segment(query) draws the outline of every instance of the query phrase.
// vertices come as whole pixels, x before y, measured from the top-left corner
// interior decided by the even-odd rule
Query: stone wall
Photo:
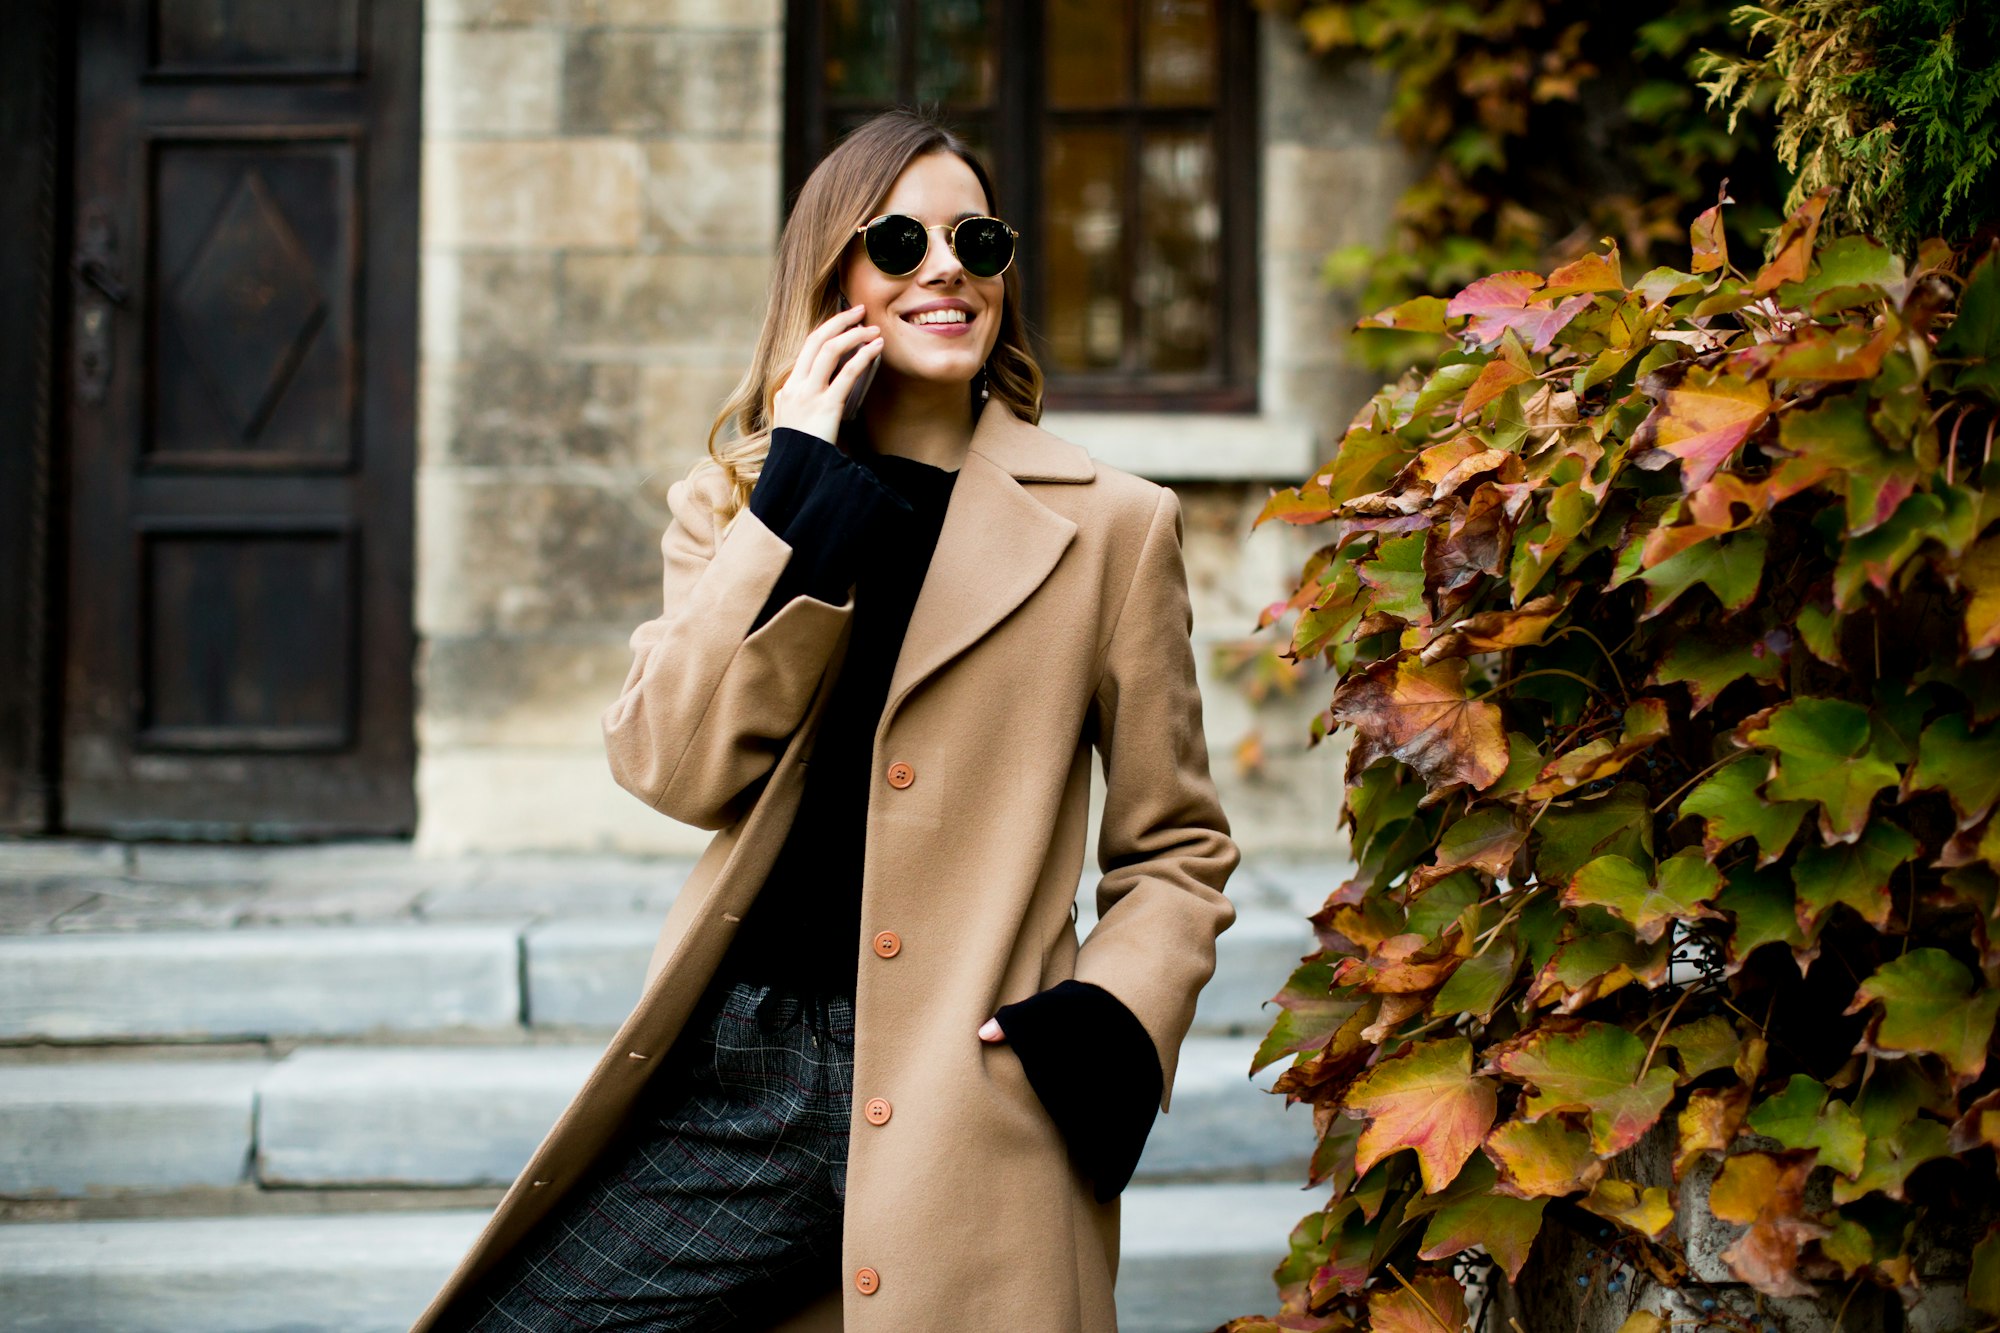
[[[533,848],[693,853],[709,835],[665,820],[614,786],[601,754],[597,717],[622,683],[630,627],[655,613],[665,489],[701,455],[712,414],[742,372],[754,343],[780,217],[781,4],[763,0],[434,0],[427,12],[418,568],[420,849],[435,853]],[[1337,848],[1338,766],[1330,747],[1307,751],[1306,722],[1330,689],[1317,670],[1298,695],[1255,709],[1211,667],[1216,646],[1250,634],[1258,607],[1286,593],[1312,535],[1248,527],[1271,485],[1294,482],[1320,458],[1373,383],[1342,363],[1335,339],[1354,313],[1321,289],[1317,264],[1331,246],[1380,233],[1400,180],[1400,153],[1376,137],[1382,90],[1312,61],[1282,19],[1262,21],[1263,108],[1261,414],[1250,418],[1052,416],[1047,425],[1112,463],[1172,483],[1182,493],[1211,751],[1226,810],[1246,850],[1315,853]],[[1262,768],[1239,774],[1233,755],[1253,728],[1262,736]]]

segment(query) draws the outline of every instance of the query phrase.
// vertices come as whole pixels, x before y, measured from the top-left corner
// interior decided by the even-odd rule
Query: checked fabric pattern
[[[566,1333],[583,1329],[655,1333],[714,1332],[765,1325],[838,1283],[852,1084],[854,1013],[850,997],[802,993],[739,978],[720,983],[646,1091],[597,1172],[576,1186],[478,1292],[467,1333]]]

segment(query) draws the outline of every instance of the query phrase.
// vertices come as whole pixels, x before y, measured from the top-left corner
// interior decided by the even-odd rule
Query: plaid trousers
[[[805,993],[743,979],[718,978],[595,1170],[570,1191],[473,1295],[468,1333],[571,1333],[578,1329],[717,1333],[769,1324],[838,1285],[852,1086],[854,1015],[851,997]]]

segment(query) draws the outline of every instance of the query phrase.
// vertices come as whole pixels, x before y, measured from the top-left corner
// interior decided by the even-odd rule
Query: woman
[[[663,814],[718,832],[668,914],[641,1002],[417,1328],[714,1330],[784,1326],[1101,1333],[1112,1328],[1119,1200],[1156,1112],[1168,1109],[1175,1058],[1233,909],[1222,890],[1239,857],[1209,776],[1193,667],[1178,503],[1170,490],[1103,466],[1038,427],[1041,378],[1019,312],[1013,229],[992,217],[988,175],[956,136],[923,116],[897,110],[847,135],[803,185],[781,242],[755,362],[711,430],[710,459],[670,489],[663,613],[633,633],[633,668],[604,725],[613,774]],[[1097,925],[1080,947],[1073,927],[1095,748],[1106,764]],[[873,373],[858,416],[844,416],[851,390]]]

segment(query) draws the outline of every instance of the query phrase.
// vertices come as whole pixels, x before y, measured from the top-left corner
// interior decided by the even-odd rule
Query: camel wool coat
[[[1074,977],[1105,987],[1136,1015],[1156,1045],[1169,1112],[1178,1052],[1235,910],[1223,887],[1240,859],[1209,772],[1195,673],[1179,501],[1172,490],[1104,465],[992,399],[980,412],[875,732],[855,998],[854,1101],[842,1236],[842,1287],[781,1327],[871,1333],[1112,1333],[1120,1198],[1099,1205],[1007,1042],[984,1043],[976,1031],[997,1009]],[[716,833],[666,915],[640,1000],[412,1333],[451,1327],[471,1289],[591,1167],[702,996],[786,835],[855,607],[797,597],[749,633],[791,550],[747,508],[725,526],[715,520],[727,483],[717,468],[670,487],[662,615],[635,630],[629,679],[603,724],[616,780],[665,815]],[[1073,911],[1085,846],[1094,748],[1106,769],[1094,927],[1079,945]],[[890,1113],[876,1124],[862,1110],[879,1097]]]

